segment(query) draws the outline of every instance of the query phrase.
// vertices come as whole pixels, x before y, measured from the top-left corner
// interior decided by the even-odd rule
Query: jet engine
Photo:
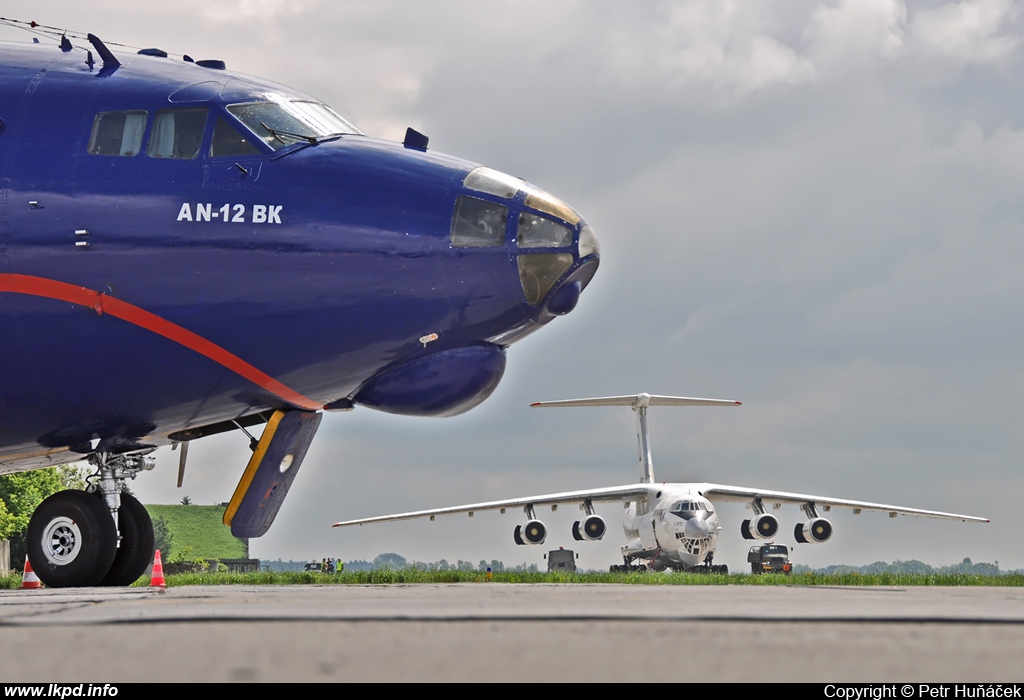
[[[756,518],[743,520],[741,524],[741,533],[744,539],[771,539],[775,537],[779,530],[779,523],[776,517],[767,513],[761,513]]]
[[[602,517],[595,514],[591,514],[582,521],[575,521],[572,528],[572,533],[575,540],[580,541],[592,541],[601,540],[606,532],[606,524]]]
[[[540,520],[532,519],[522,526],[517,525],[514,531],[514,539],[517,545],[536,545],[543,544],[546,538],[546,527]]]
[[[796,525],[794,532],[795,539],[799,543],[823,543],[827,541],[831,538],[833,531],[833,527],[829,520],[822,518],[813,518],[805,523]]]

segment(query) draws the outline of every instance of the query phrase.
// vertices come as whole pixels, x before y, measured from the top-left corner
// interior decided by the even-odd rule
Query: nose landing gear
[[[27,535],[27,553],[34,570],[42,582],[49,587],[130,585],[144,573],[153,555],[154,537],[152,522],[146,510],[138,500],[124,492],[124,480],[135,476],[140,470],[153,468],[152,458],[136,455],[112,455],[97,452],[88,459],[98,468],[99,480],[86,491],[67,490],[53,494],[39,505],[30,520]]]
[[[120,533],[120,543],[112,563],[106,575],[100,582],[100,586],[128,586],[142,576],[152,562],[155,548],[155,539],[152,521],[144,506],[133,496],[124,493],[120,494],[120,507],[118,511],[118,525]]]
[[[94,495],[81,491],[61,491],[44,500],[32,515],[27,532],[27,553],[34,570],[42,582],[49,587],[85,586],[97,585],[108,572],[117,552],[117,532],[113,519],[101,500]]]

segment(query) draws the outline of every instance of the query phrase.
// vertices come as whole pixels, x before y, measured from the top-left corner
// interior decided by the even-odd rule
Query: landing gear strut
[[[34,571],[45,585],[52,587],[129,585],[145,572],[154,551],[154,534],[151,518],[137,499],[123,492],[125,479],[135,477],[140,470],[153,468],[153,458],[145,456],[149,451],[132,455],[113,455],[102,453],[91,454],[88,460],[98,468],[98,479],[84,491],[63,490],[45,499],[31,516],[27,533],[27,552]]]

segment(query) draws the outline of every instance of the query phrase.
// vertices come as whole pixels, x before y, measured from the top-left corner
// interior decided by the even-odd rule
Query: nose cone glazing
[[[580,293],[591,280],[599,264],[600,250],[595,233],[576,211],[564,202],[525,181],[489,168],[479,167],[469,173],[463,183],[469,193],[457,200],[453,222],[452,245],[458,247],[497,246],[504,245],[516,254],[519,276],[526,302],[535,307],[544,307],[550,314],[561,315],[574,309]]]

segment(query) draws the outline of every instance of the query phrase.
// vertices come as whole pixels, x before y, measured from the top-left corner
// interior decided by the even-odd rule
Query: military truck
[[[548,573],[552,572],[575,573],[577,570],[576,559],[578,555],[574,554],[573,550],[567,550],[560,547],[556,550],[550,550],[545,557],[548,562]]]
[[[790,547],[784,545],[772,542],[751,547],[748,553],[748,561],[751,565],[751,573],[781,573],[792,574],[792,568],[789,558]]]

